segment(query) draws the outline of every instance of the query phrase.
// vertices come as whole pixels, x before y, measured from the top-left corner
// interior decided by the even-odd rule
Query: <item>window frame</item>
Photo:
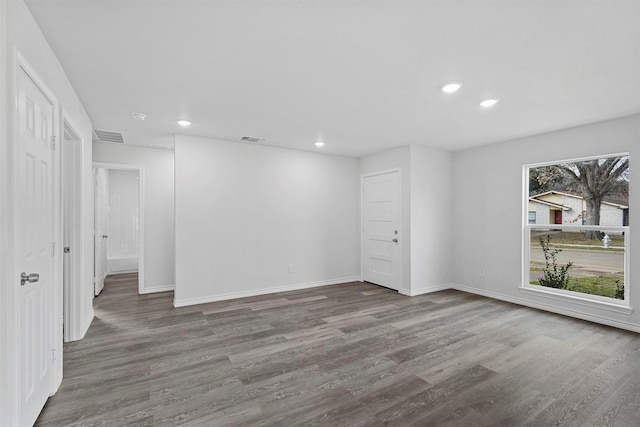
[[[601,155],[527,164],[523,165],[523,191],[522,195],[523,203],[522,226],[522,280],[519,290],[523,293],[540,296],[554,300],[571,302],[581,305],[627,314],[631,314],[633,309],[630,303],[631,282],[630,273],[630,226],[611,226],[564,224],[529,224],[529,173],[530,169],[564,163],[568,163],[621,156],[630,156],[629,153],[613,153]],[[624,300],[622,300],[579,292],[538,286],[530,284],[530,256],[531,230],[548,230],[552,228],[563,230],[578,230],[583,231],[590,230],[623,232],[624,238]]]

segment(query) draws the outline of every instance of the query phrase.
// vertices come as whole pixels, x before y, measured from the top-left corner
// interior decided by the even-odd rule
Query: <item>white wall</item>
[[[411,146],[410,155],[411,166],[410,170],[411,216],[411,296],[448,288],[451,280],[452,232],[452,204],[453,174],[452,153],[424,147]]]
[[[567,211],[563,211],[562,216],[562,223],[572,225],[570,224],[578,225],[582,223],[583,200],[577,198],[564,196],[561,203],[571,209]],[[606,225],[605,224],[601,222],[602,225]],[[619,225],[623,224],[621,221]]]
[[[359,191],[358,163],[357,159],[234,142],[178,135],[175,143],[176,203],[176,277],[175,306],[185,305],[291,289],[357,280],[360,274]],[[294,272],[288,273],[288,265],[294,265]]]
[[[458,152],[454,153],[453,247],[453,281],[459,289],[546,309],[621,327],[640,331],[640,291],[639,287],[640,263],[630,263],[630,302],[635,311],[630,314],[530,294],[519,290],[521,283],[523,223],[523,165],[559,160],[626,152],[630,153],[631,176],[630,191],[630,253],[635,257],[640,251],[640,209],[633,204],[640,196],[640,185],[636,185],[634,169],[636,157],[640,155],[640,115],[628,117]],[[486,278],[479,277],[480,269],[486,269]]]
[[[399,168],[401,172],[401,229],[402,271],[399,292],[408,295],[416,295],[448,288],[451,280],[452,175],[452,153],[444,151],[416,146],[405,146],[399,148],[371,155],[360,159],[360,170],[361,174],[389,169]]]
[[[74,312],[73,330],[70,336],[74,341],[83,337],[93,318],[93,189],[91,163],[92,149],[91,145],[92,133],[92,123],[66,75],[65,71],[57,59],[23,1],[22,0],[7,2],[7,18],[6,27],[10,58],[14,47],[19,51],[57,98],[62,114],[72,125],[82,140],[81,202],[81,235],[82,247],[77,255],[81,266],[80,281],[74,290],[77,306]],[[62,129],[59,129],[58,142],[63,139]],[[6,65],[14,67],[11,59]]]
[[[623,210],[613,206],[605,204],[601,204],[600,213],[600,225],[606,225],[621,226],[623,223]]]
[[[16,423],[15,403],[16,399],[15,393],[16,377],[13,367],[16,362],[16,353],[10,354],[8,349],[15,345],[16,335],[12,319],[16,318],[12,307],[15,301],[15,292],[9,292],[6,284],[11,283],[11,276],[14,272],[10,265],[12,261],[9,257],[14,240],[11,229],[11,216],[8,210],[8,204],[1,204],[0,209],[0,418],[5,420],[12,425]],[[9,165],[7,140],[9,139],[7,109],[7,97],[6,77],[7,71],[6,67],[7,61],[6,30],[6,2],[0,2],[0,142],[0,199],[6,201],[9,197],[9,174],[7,173]]]
[[[99,162],[138,165],[144,167],[143,189],[144,211],[144,242],[143,246],[144,278],[143,288],[145,293],[170,290],[174,288],[175,280],[175,267],[174,200],[174,152],[169,150],[149,148],[137,146],[102,143],[93,143],[93,161]]]
[[[2,20],[0,27],[1,57],[0,65],[3,82],[7,84],[0,98],[5,113],[2,130],[0,181],[2,185],[2,235],[0,252],[2,252],[2,285],[0,289],[0,300],[2,304],[2,325],[0,348],[2,354],[0,390],[0,417],[7,426],[19,424],[17,409],[17,391],[16,364],[17,352],[16,319],[17,293],[12,284],[20,273],[15,255],[16,251],[15,220],[17,214],[14,209],[16,204],[14,148],[13,139],[13,96],[15,64],[14,47],[18,50],[56,97],[65,118],[71,122],[83,141],[82,148],[83,168],[81,172],[82,182],[81,221],[79,225],[83,246],[79,251],[82,279],[75,291],[78,304],[73,335],[81,338],[93,317],[92,302],[92,275],[93,271],[92,222],[91,136],[92,128],[90,120],[65,73],[24,3],[19,0],[1,2]],[[56,310],[62,323],[62,269],[57,266],[56,287]],[[59,381],[62,375],[62,357],[55,362]],[[60,241],[57,247],[62,247],[61,226],[55,239]],[[55,342],[62,346],[62,332],[61,327]],[[58,140],[62,140],[62,128]],[[58,348],[58,354],[62,354],[62,349]]]
[[[535,224],[550,224],[550,210],[549,206],[541,203],[529,202],[528,205],[528,212],[536,212],[536,219]]]

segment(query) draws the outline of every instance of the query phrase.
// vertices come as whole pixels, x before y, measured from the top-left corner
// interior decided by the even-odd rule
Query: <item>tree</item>
[[[604,158],[553,166],[579,188],[586,202],[586,212],[585,225],[600,225],[600,207],[604,197],[610,194],[625,192],[628,187],[628,180],[629,160],[628,156]],[[591,239],[602,239],[603,233],[596,231],[588,231],[586,238]]]
[[[530,195],[536,195],[547,191],[560,189],[560,188],[565,180],[564,175],[561,171],[553,166],[544,166],[530,169],[529,174],[529,189]]]

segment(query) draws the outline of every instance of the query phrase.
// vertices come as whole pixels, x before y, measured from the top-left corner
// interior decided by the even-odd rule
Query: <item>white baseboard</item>
[[[444,290],[451,289],[451,284],[443,284],[441,285],[431,286],[408,290],[404,289],[399,290],[400,294],[408,296],[416,296]]]
[[[324,286],[347,283],[356,281],[360,281],[360,276],[349,277],[330,280],[297,284],[265,288],[248,291],[236,292],[210,296],[184,299],[180,300],[174,299],[174,307],[182,307],[192,305],[214,302],[260,295],[298,290]]]
[[[60,387],[63,379],[63,367],[62,362],[59,362],[54,365],[58,365],[56,367],[55,377],[53,381],[53,387],[50,396],[52,396],[56,394]],[[61,347],[60,351],[63,351]]]
[[[166,285],[164,286],[146,287],[139,293],[143,294],[147,294],[163,292],[174,291],[175,289],[175,285]]]
[[[139,257],[136,255],[132,256],[116,256],[107,258],[107,271],[111,274],[125,274],[131,272],[137,272],[139,269]]]
[[[536,302],[521,298],[509,296],[489,291],[478,289],[463,285],[451,283],[448,287],[461,291],[491,298],[529,307],[534,308],[588,321],[635,332],[640,334],[640,326],[636,324],[612,319],[586,312],[559,307],[554,305]]]
[[[138,273],[139,271],[139,269],[135,268],[137,269],[126,270],[122,270],[114,271],[108,270],[107,275],[120,275],[134,273]]]
[[[90,314],[86,320],[82,330],[80,336],[73,340],[74,341],[78,340],[83,339],[87,332],[95,316],[95,315],[93,308],[90,312]]]

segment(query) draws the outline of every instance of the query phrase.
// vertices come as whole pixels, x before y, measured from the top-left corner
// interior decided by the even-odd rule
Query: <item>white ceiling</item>
[[[251,1],[131,0],[127,1],[27,0],[27,4],[59,58],[96,128],[123,132],[127,144],[172,146],[175,132],[237,141],[241,136],[265,137],[270,145],[359,157],[393,147],[410,144],[457,150],[640,112],[640,2],[611,0],[589,1]],[[449,96],[438,90],[443,83],[453,80],[464,82],[462,91]],[[492,96],[502,101],[491,109],[482,109],[477,102]],[[132,120],[131,112],[147,113],[145,122]],[[193,124],[184,130],[175,123],[187,117]],[[312,145],[319,137],[327,143],[321,150]]]

